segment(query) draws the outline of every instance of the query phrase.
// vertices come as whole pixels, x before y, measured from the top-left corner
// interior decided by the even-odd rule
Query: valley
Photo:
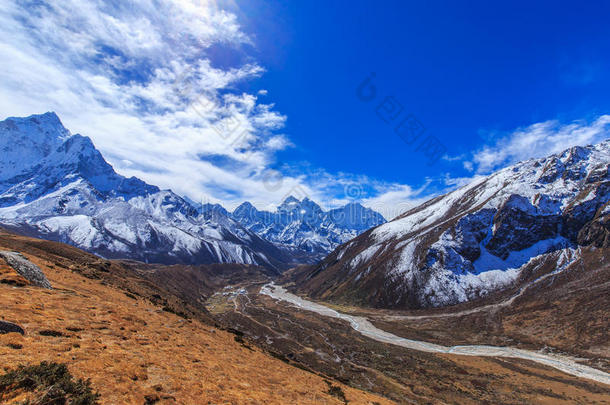
[[[486,346],[485,338],[477,341],[477,335],[471,336],[468,344],[449,348],[441,345],[453,344],[451,337],[445,342],[434,336],[441,328],[388,320],[390,313],[370,310],[366,311],[351,309],[352,314],[341,313],[348,308],[323,305],[302,299],[277,286],[260,284],[229,287],[215,294],[208,302],[208,307],[213,314],[243,332],[259,345],[275,352],[288,362],[326,373],[360,388],[381,394],[400,403],[415,403],[439,401],[449,403],[545,403],[607,403],[610,395],[609,376],[605,371],[584,365],[588,359],[574,357],[566,353],[559,355],[549,353],[551,349],[529,345],[529,350]],[[461,319],[446,334],[467,334],[467,320]],[[515,346],[528,346],[506,337]],[[606,345],[604,352],[607,360],[608,349]],[[501,340],[501,333],[496,332],[496,337]],[[393,329],[398,336],[387,332]],[[421,319],[428,319],[424,314]]]
[[[610,83],[610,2],[448,2],[387,1],[159,0],[117,1],[0,0],[0,405],[610,405],[610,99],[607,94]]]
[[[475,345],[443,346],[439,344],[403,338],[387,332],[376,327],[365,317],[347,315],[324,306],[304,299],[288,292],[283,288],[272,283],[263,286],[259,293],[269,296],[276,300],[287,302],[303,310],[317,313],[323,316],[331,317],[347,321],[353,329],[363,335],[379,342],[391,344],[422,352],[488,357],[513,358],[526,360],[552,367],[571,375],[599,382],[610,385],[610,374],[590,367],[578,364],[572,359],[558,355],[547,355],[530,351],[508,347]],[[421,319],[426,319],[423,315]]]
[[[72,135],[54,113],[0,121],[0,226],[0,302],[3,308],[0,341],[5,371],[43,361],[61,361],[78,378],[89,378],[105,403],[207,403],[335,403],[374,404],[389,403],[512,404],[535,403],[610,403],[610,300],[610,265],[606,256],[610,245],[610,140],[584,147],[574,147],[547,157],[521,162],[418,205],[390,221],[355,201],[327,211],[308,198],[287,197],[272,211],[260,210],[246,201],[231,212],[218,204],[201,204],[133,177],[119,175],[86,136]],[[14,390],[1,398],[17,403],[35,394]]]
[[[0,353],[6,361],[5,370],[28,361],[53,360],[65,362],[78,377],[91,376],[93,387],[100,391],[104,403],[137,402],[152,398],[159,403],[189,402],[201,398],[244,402],[281,403],[285,395],[299,403],[341,403],[327,387],[340,387],[349,403],[455,403],[609,403],[607,314],[608,268],[600,249],[583,254],[591,270],[577,264],[557,274],[550,273],[519,289],[449,308],[408,311],[354,307],[338,303],[309,301],[272,283],[273,279],[294,290],[290,273],[278,279],[274,272],[261,267],[240,265],[170,266],[101,259],[70,246],[1,232],[0,250],[19,251],[41,268],[54,288],[50,291],[27,285],[7,269],[0,269],[2,320],[19,323],[26,331],[24,336],[13,333],[0,335]],[[271,374],[283,388],[255,378],[261,368],[276,370]],[[578,290],[590,285],[587,295]]]

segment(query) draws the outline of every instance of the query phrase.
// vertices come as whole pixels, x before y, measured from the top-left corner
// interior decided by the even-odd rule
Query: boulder
[[[18,252],[0,251],[0,258],[4,259],[8,265],[12,267],[15,271],[34,285],[44,288],[51,289],[52,287],[50,283],[42,271],[38,266],[31,262],[24,256]]]
[[[23,335],[25,334],[24,329],[20,326],[16,324],[10,322],[2,321],[0,319],[0,334],[17,333]]]

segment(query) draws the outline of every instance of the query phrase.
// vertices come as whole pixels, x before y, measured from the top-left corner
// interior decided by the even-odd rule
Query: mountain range
[[[551,156],[518,163],[416,207],[387,223],[381,215],[357,203],[326,211],[308,197],[300,200],[290,196],[273,212],[260,210],[247,201],[231,212],[218,204],[197,204],[168,190],[162,190],[135,177],[127,178],[116,173],[88,138],[68,131],[53,112],[24,118],[10,118],[0,123],[0,225],[24,234],[68,243],[107,258],[121,258],[153,263],[182,264],[235,263],[262,265],[278,273],[300,264],[308,264],[294,274],[297,289],[314,297],[371,306],[413,308],[444,306],[472,300],[517,285],[539,273],[537,269],[547,264],[555,271],[561,271],[580,257],[581,249],[609,246],[610,140],[593,146],[575,147]]]
[[[311,263],[360,232],[385,221],[380,215],[357,204],[351,204],[341,210],[324,213],[318,205],[309,200],[297,203],[296,199],[288,198],[279,208],[278,213],[256,212],[261,215],[250,216],[243,204],[232,214],[219,205],[198,206],[169,190],[162,190],[135,177],[127,178],[116,173],[88,137],[70,133],[54,112],[22,118],[9,118],[0,123],[0,224],[20,233],[68,243],[107,258],[127,258],[146,262],[195,264],[222,263],[257,264],[280,271],[299,263]],[[365,215],[354,220],[349,213]],[[312,215],[304,216],[301,211]]]
[[[311,253],[314,257],[321,259],[338,246],[350,240],[370,228],[386,222],[382,215],[357,203],[350,203],[340,208],[325,211],[317,204],[307,197],[300,201],[294,197],[290,196],[273,212],[257,210],[252,204],[245,202],[235,209],[231,216],[242,225],[266,239],[284,246],[290,246],[303,251]]]
[[[485,177],[478,178],[466,186],[436,198],[408,211],[391,221],[368,231],[336,249],[320,263],[300,270],[294,276],[297,290],[314,298],[358,305],[391,308],[417,308],[440,307],[478,299],[500,290],[519,287],[540,277],[545,277],[562,271],[583,257],[585,251],[610,247],[610,139],[598,144],[584,147],[576,146],[548,157],[521,162]]]

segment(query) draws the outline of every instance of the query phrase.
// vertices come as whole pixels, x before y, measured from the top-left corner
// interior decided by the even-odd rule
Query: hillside
[[[342,391],[351,404],[389,403],[382,398],[353,389],[292,366],[252,346],[237,335],[219,328],[205,310],[196,303],[185,306],[181,299],[143,278],[125,263],[106,261],[63,244],[32,239],[1,232],[0,237],[0,250],[18,251],[42,269],[52,286],[51,290],[29,285],[4,264],[0,266],[0,303],[2,320],[17,324],[25,330],[25,336],[18,333],[0,334],[0,354],[3,372],[22,364],[37,364],[44,360],[65,363],[76,378],[90,378],[93,389],[101,393],[101,403],[237,403],[262,403],[343,404],[337,393]],[[2,397],[3,403],[24,399]]]
[[[605,251],[610,247],[610,140],[597,145],[571,148],[559,154],[518,163],[410,210],[392,221],[370,230],[338,248],[320,263],[294,272],[295,289],[312,297],[344,303],[385,308],[421,308],[440,307],[480,299],[498,291],[519,287],[547,273],[563,271],[579,260],[584,264],[582,252],[597,249]]]

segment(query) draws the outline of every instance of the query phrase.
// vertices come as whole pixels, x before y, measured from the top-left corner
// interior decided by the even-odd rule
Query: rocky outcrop
[[[506,259],[511,251],[520,251],[540,241],[556,237],[560,228],[560,216],[551,214],[549,216],[539,212],[536,206],[531,203],[528,198],[518,195],[511,195],[494,216],[493,225],[495,230],[486,246],[489,251],[496,256],[504,260]]]
[[[34,285],[43,288],[52,289],[52,286],[42,271],[38,266],[31,262],[24,256],[18,252],[0,251],[0,258],[4,259],[8,265],[12,267],[15,271]]]
[[[598,248],[610,248],[610,214],[606,214],[586,224],[578,233],[578,243],[585,246],[592,245]]]

